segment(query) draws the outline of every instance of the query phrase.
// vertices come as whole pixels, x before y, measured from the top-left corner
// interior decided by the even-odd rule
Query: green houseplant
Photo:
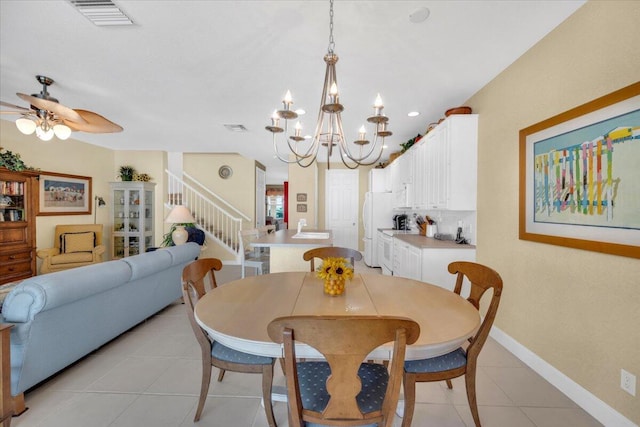
[[[2,147],[0,147],[0,166],[12,171],[34,170],[34,168],[26,166],[24,162],[21,159],[19,154],[6,150]]]
[[[136,172],[134,168],[133,167],[128,165],[124,165],[119,168],[119,175],[122,181],[132,181],[133,177]]]

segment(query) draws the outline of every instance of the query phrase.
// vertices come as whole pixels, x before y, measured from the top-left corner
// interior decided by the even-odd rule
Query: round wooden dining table
[[[251,354],[273,357],[283,357],[282,345],[272,342],[267,333],[267,325],[277,317],[296,315],[343,315],[347,316],[372,315],[398,316],[413,319],[420,325],[420,336],[416,343],[407,347],[406,360],[412,360],[433,357],[448,353],[461,346],[480,326],[480,313],[464,298],[448,290],[422,282],[398,277],[356,273],[351,281],[347,281],[345,294],[338,296],[330,296],[323,293],[323,281],[310,272],[283,272],[249,277],[222,285],[206,293],[195,305],[195,316],[198,323],[214,339],[228,347]],[[296,344],[296,357],[309,358],[320,357],[319,352],[304,344]],[[377,349],[368,356],[372,359],[389,360],[392,352],[392,343]]]

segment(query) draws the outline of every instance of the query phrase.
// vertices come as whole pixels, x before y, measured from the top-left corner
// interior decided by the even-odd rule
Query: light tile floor
[[[195,425],[193,419],[198,398],[201,371],[199,348],[188,323],[184,306],[178,301],[164,310],[35,388],[26,394],[26,404],[30,409],[11,423],[16,427],[166,427],[198,426],[203,427],[266,427],[267,423],[260,401],[260,375],[228,373],[220,384],[215,371],[201,420]],[[601,426],[598,422],[493,340],[489,338],[480,356],[477,377],[477,393],[481,420],[484,427],[532,427]],[[463,379],[456,379],[453,390],[448,390],[445,383],[418,384],[414,426],[469,427],[474,425],[468,406]],[[225,266],[217,275],[218,282],[222,284],[240,277],[239,266]],[[284,427],[288,426],[286,403],[274,402],[274,409],[278,425]],[[284,385],[284,379],[277,363],[274,385]],[[364,264],[357,263],[356,271],[368,270]],[[396,417],[395,425],[400,426],[401,418]],[[379,274],[380,269],[368,269]]]

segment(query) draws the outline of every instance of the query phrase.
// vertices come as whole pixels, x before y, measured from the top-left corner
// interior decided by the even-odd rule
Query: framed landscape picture
[[[634,84],[524,129],[520,130],[519,223],[519,235],[521,239],[636,258],[640,258],[640,164],[640,82]]]
[[[72,215],[91,214],[91,192],[92,178],[90,177],[48,172],[41,172],[39,179],[39,196],[38,211],[37,215],[43,216],[48,215]]]

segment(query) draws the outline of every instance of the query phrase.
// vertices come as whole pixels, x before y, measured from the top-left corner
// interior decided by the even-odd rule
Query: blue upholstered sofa
[[[14,398],[16,413],[25,407],[23,392],[103,345],[181,297],[181,274],[184,266],[195,259],[200,254],[200,246],[195,243],[187,244],[121,259],[29,278],[14,288],[5,299],[1,315],[0,322],[14,324],[10,336],[11,374],[11,393]]]

